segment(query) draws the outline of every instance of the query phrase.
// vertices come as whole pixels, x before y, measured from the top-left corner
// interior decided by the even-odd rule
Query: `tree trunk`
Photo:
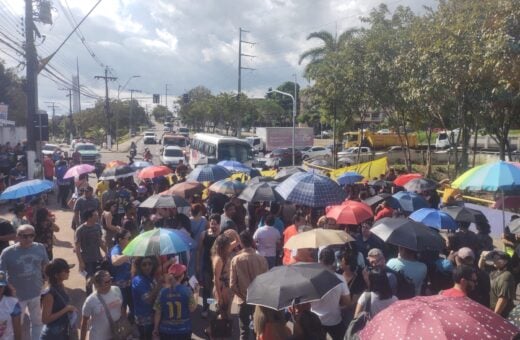
[[[472,163],[472,167],[475,167],[476,163],[477,146],[478,134],[478,126],[476,123],[475,127],[475,131],[473,145],[473,152]]]

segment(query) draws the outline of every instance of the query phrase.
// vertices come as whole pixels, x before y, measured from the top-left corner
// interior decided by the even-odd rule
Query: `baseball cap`
[[[186,266],[178,263],[171,265],[168,270],[168,273],[173,275],[173,276],[177,277],[185,273],[186,271]]]
[[[474,260],[475,256],[475,255],[472,249],[468,247],[463,247],[459,249],[455,254],[457,256],[461,259],[465,259],[469,257],[473,258]]]
[[[0,286],[7,286],[8,284],[7,280],[7,276],[5,272],[4,271],[0,271]]]
[[[376,248],[372,248],[368,253],[368,257],[383,257],[384,255],[383,253],[380,249]]]

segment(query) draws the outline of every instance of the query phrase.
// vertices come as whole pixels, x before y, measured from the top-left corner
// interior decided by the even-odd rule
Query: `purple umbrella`
[[[63,178],[65,179],[69,178],[78,177],[81,175],[95,171],[95,167],[89,164],[81,164],[72,167],[66,172]]]

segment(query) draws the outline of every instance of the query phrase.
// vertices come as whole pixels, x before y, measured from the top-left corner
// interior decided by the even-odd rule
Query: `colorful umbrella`
[[[178,196],[172,195],[167,195],[157,194],[149,197],[139,205],[139,207],[152,209],[157,208],[175,208],[188,207],[191,205],[183,198]]]
[[[292,203],[312,207],[324,207],[341,203],[346,198],[346,194],[339,185],[328,177],[308,172],[297,172],[278,185],[275,189],[283,199]]]
[[[243,183],[237,180],[229,179],[224,179],[219,181],[218,181],[213,184],[209,187],[209,190],[214,192],[219,193],[230,196],[236,195],[240,194],[245,188],[247,186]]]
[[[345,224],[356,225],[361,223],[374,217],[372,210],[369,206],[364,203],[355,201],[347,200],[343,204],[329,207],[331,209],[327,209],[326,216],[330,218],[334,218],[337,224]]]
[[[437,187],[437,182],[434,181],[429,179],[423,178],[416,178],[411,180],[404,185],[404,187],[407,191],[412,192],[421,193],[425,191],[435,190]]]
[[[496,313],[480,304],[464,297],[460,298],[447,297],[440,295],[420,296],[395,302],[374,317],[359,334],[361,340],[412,339],[459,339],[463,340],[484,339],[514,339],[519,333],[519,329]]]
[[[416,251],[431,250],[443,250],[445,247],[445,241],[439,233],[421,223],[412,220],[407,218],[382,218],[374,223],[374,225],[371,230],[372,233],[382,239],[384,242]]]
[[[165,166],[153,166],[153,165],[148,167],[141,170],[138,175],[138,178],[143,179],[152,179],[158,177],[167,175],[172,173],[173,172],[169,167]]]
[[[202,194],[204,189],[204,185],[198,182],[194,181],[187,181],[179,183],[174,185],[169,189],[159,194],[164,195],[175,195],[179,196],[183,198],[192,197],[196,194]]]
[[[258,275],[248,287],[246,302],[253,305],[258,305],[277,310],[283,309],[295,304],[299,304],[319,300],[327,293],[341,282],[335,273],[318,263],[298,263],[293,265],[281,266],[277,266],[265,273]]]
[[[163,228],[155,228],[139,235],[132,240],[123,250],[123,254],[127,256],[138,256],[142,257],[147,256],[156,256],[174,254],[188,251],[195,246],[195,241],[190,238],[188,234],[182,231],[178,230]]]
[[[231,172],[225,168],[221,166],[214,164],[210,164],[206,165],[199,165],[188,175],[187,179],[200,182],[215,182],[227,178],[231,176]]]
[[[342,230],[337,230],[316,228],[311,230],[299,233],[293,236],[284,244],[284,248],[289,249],[316,248],[324,247],[330,245],[343,245],[348,242],[356,240],[348,234]]]
[[[0,196],[0,200],[7,200],[16,199],[28,196],[35,195],[39,194],[46,191],[52,190],[55,184],[51,181],[45,180],[35,179],[33,180],[27,180],[11,186],[5,189]]]
[[[356,172],[345,172],[336,179],[337,182],[341,185],[348,185],[356,183],[361,181],[364,177],[364,176]]]
[[[74,166],[67,170],[67,171],[63,177],[65,179],[69,178],[78,177],[81,175],[89,173],[94,171],[96,167],[89,164],[80,164],[75,166]]]
[[[442,211],[446,213],[452,217],[456,222],[477,223],[488,223],[487,217],[480,211],[473,209],[465,207],[455,206],[448,206],[443,208],[442,207]]]
[[[502,161],[484,164],[469,170],[460,176],[452,183],[452,187],[464,190],[483,191],[504,191],[520,189],[520,167],[516,166],[515,164]]]
[[[128,164],[124,162],[119,160],[115,160],[111,161],[106,164],[106,168],[114,168],[114,167],[127,165]]]
[[[404,187],[404,185],[413,179],[420,178],[424,177],[421,174],[417,173],[409,173],[411,174],[406,174],[398,176],[394,181],[393,180],[394,185]]]
[[[422,208],[412,213],[409,218],[417,222],[420,222],[430,227],[438,229],[446,229],[455,230],[459,227],[457,223],[448,213],[431,208]]]
[[[242,192],[238,198],[247,202],[265,202],[278,201],[282,199],[277,192],[273,189],[280,183],[276,182],[259,182],[261,183],[252,184],[248,185]],[[272,184],[275,183],[275,185]]]
[[[99,179],[102,180],[116,180],[120,178],[123,178],[132,176],[135,174],[135,170],[130,167],[131,166],[125,165],[121,165],[114,167],[110,168],[106,168],[102,173]]]
[[[429,208],[430,206],[428,202],[421,196],[415,193],[403,191],[397,193],[392,196],[391,204],[393,208],[400,209],[405,212],[411,213],[422,208]]]

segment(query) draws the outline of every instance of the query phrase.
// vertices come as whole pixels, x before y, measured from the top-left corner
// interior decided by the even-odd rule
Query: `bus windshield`
[[[218,147],[218,161],[227,160],[232,160],[244,163],[244,162],[249,161],[253,159],[253,157],[250,146],[244,144],[232,143],[220,143]]]
[[[167,138],[169,137],[164,137],[163,140],[163,145],[168,146],[173,146],[186,147],[186,139],[184,138],[173,137]]]

